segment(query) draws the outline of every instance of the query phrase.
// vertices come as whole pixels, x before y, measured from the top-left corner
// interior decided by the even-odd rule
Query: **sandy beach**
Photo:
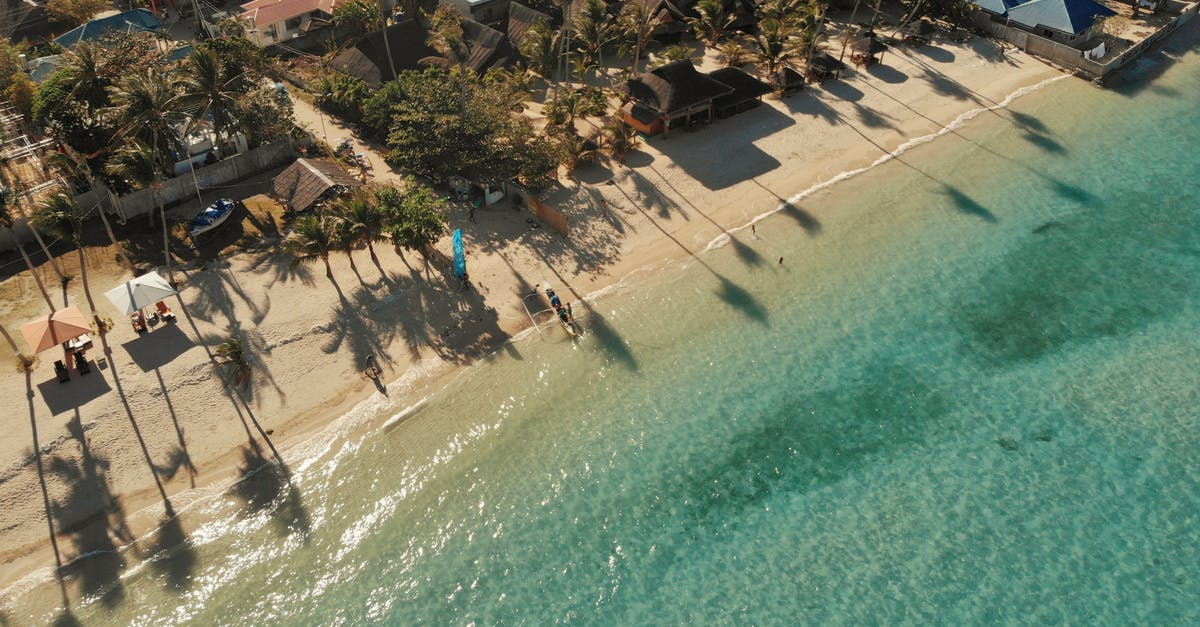
[[[621,163],[603,162],[580,169],[545,201],[569,216],[572,232],[565,238],[505,204],[477,212],[473,223],[463,208],[453,209],[450,228],[462,228],[473,289],[464,291],[438,267],[380,246],[378,265],[363,251],[355,252],[353,270],[345,254],[331,257],[335,280],[326,280],[320,265],[299,266],[266,246],[179,272],[178,320],[138,337],[101,293],[131,276],[106,248],[88,249],[89,276],[98,312],[118,321],[114,330],[88,354],[107,363],[61,386],[54,378],[55,351],[47,351],[29,378],[11,372],[0,379],[0,393],[10,409],[0,414],[0,427],[11,436],[0,441],[0,588],[54,565],[30,438],[30,420],[35,421],[63,560],[127,545],[161,523],[165,510],[152,473],[156,474],[187,529],[186,505],[200,494],[225,488],[267,451],[249,446],[259,423],[288,463],[288,451],[367,398],[385,393],[399,405],[435,387],[462,367],[499,350],[520,350],[507,342],[530,324],[520,300],[542,279],[553,281],[567,300],[576,302],[641,268],[698,254],[724,234],[763,259],[787,258],[761,229],[752,233],[747,224],[805,190],[871,163],[916,139],[934,135],[973,111],[996,108],[1012,94],[1063,75],[1018,51],[1002,54],[996,44],[975,38],[963,44],[936,40],[929,47],[889,49],[881,64],[783,99],[768,96],[763,106],[697,130],[649,139]],[[242,336],[254,363],[255,379],[245,390],[228,391],[214,374],[209,351],[229,335]],[[0,283],[0,319],[11,334],[45,309],[27,272]],[[802,201],[782,205],[798,229],[819,234],[822,216],[806,210]],[[382,390],[360,373],[368,355],[376,355],[390,384]],[[297,120],[320,133],[320,120],[310,107],[297,103]],[[66,300],[88,310],[81,283],[70,282]],[[567,341],[558,328],[549,328],[545,340],[529,334],[524,341]],[[396,180],[375,154],[376,180]],[[575,308],[587,330],[590,305],[580,302]],[[75,254],[61,257],[69,274],[77,275]],[[330,139],[349,132],[326,119]],[[149,556],[157,543],[139,543],[132,550]],[[181,220],[196,208],[185,204],[172,212]],[[983,113],[1021,122],[1001,109]],[[48,285],[58,282],[48,267],[42,270]],[[133,432],[135,423],[145,443],[145,454]],[[449,252],[448,236],[438,249]]]

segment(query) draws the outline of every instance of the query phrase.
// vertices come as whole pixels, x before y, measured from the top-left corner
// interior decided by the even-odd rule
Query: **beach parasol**
[[[177,293],[164,278],[155,271],[151,271],[106,292],[105,296],[120,310],[127,315],[146,307],[150,307],[155,303]]]
[[[34,354],[38,353],[90,332],[91,330],[87,318],[74,306],[68,306],[49,315],[28,323],[21,327],[21,332]]]

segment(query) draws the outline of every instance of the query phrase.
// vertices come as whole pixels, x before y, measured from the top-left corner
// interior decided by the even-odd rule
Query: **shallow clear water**
[[[1144,62],[1155,81],[1112,91],[1065,80],[832,189],[734,235],[736,243],[633,279],[625,290],[593,302],[581,342],[527,340],[465,373],[402,422],[352,437],[322,438],[295,471],[296,490],[257,509],[230,495],[196,506],[184,551],[128,575],[117,592],[75,609],[88,622],[238,624],[581,622],[613,624],[703,622],[818,623],[943,622],[1194,623],[1200,620],[1200,398],[1200,198],[1194,182],[1200,172],[1200,64],[1181,41]],[[32,594],[9,611],[10,620],[47,620],[45,595]],[[379,424],[402,408],[390,406],[366,418]]]

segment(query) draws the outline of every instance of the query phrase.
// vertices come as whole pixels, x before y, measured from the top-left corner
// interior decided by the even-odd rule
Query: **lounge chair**
[[[90,373],[90,366],[85,355],[82,351],[73,353],[77,372],[82,375]]]
[[[176,318],[169,306],[162,301],[158,301],[155,306],[161,318],[165,321],[174,322]]]
[[[70,377],[67,368],[61,360],[55,360],[54,365],[58,383],[64,383],[70,380]]]
[[[140,312],[135,312],[129,316],[130,321],[133,328],[139,334],[143,333],[147,331],[145,320]]]

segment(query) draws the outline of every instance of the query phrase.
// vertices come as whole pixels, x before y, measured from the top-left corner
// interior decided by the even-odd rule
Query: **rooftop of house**
[[[617,88],[636,100],[654,108],[661,113],[680,111],[734,91],[732,88],[696,70],[695,66],[688,59],[672,62],[648,72],[638,75]]]
[[[82,41],[91,41],[109,33],[126,32],[151,32],[161,30],[163,25],[149,10],[140,8],[102,18],[92,20],[54,39],[54,43],[67,48],[73,47]]]
[[[257,26],[265,26],[313,12],[318,11],[331,15],[337,0],[253,0],[242,5],[242,11],[241,16],[252,19]]]
[[[1008,17],[1011,22],[1029,28],[1045,27],[1072,34],[1082,33],[1092,26],[1097,18],[1117,15],[1114,11],[1091,0],[969,0],[974,4],[992,13]]]

